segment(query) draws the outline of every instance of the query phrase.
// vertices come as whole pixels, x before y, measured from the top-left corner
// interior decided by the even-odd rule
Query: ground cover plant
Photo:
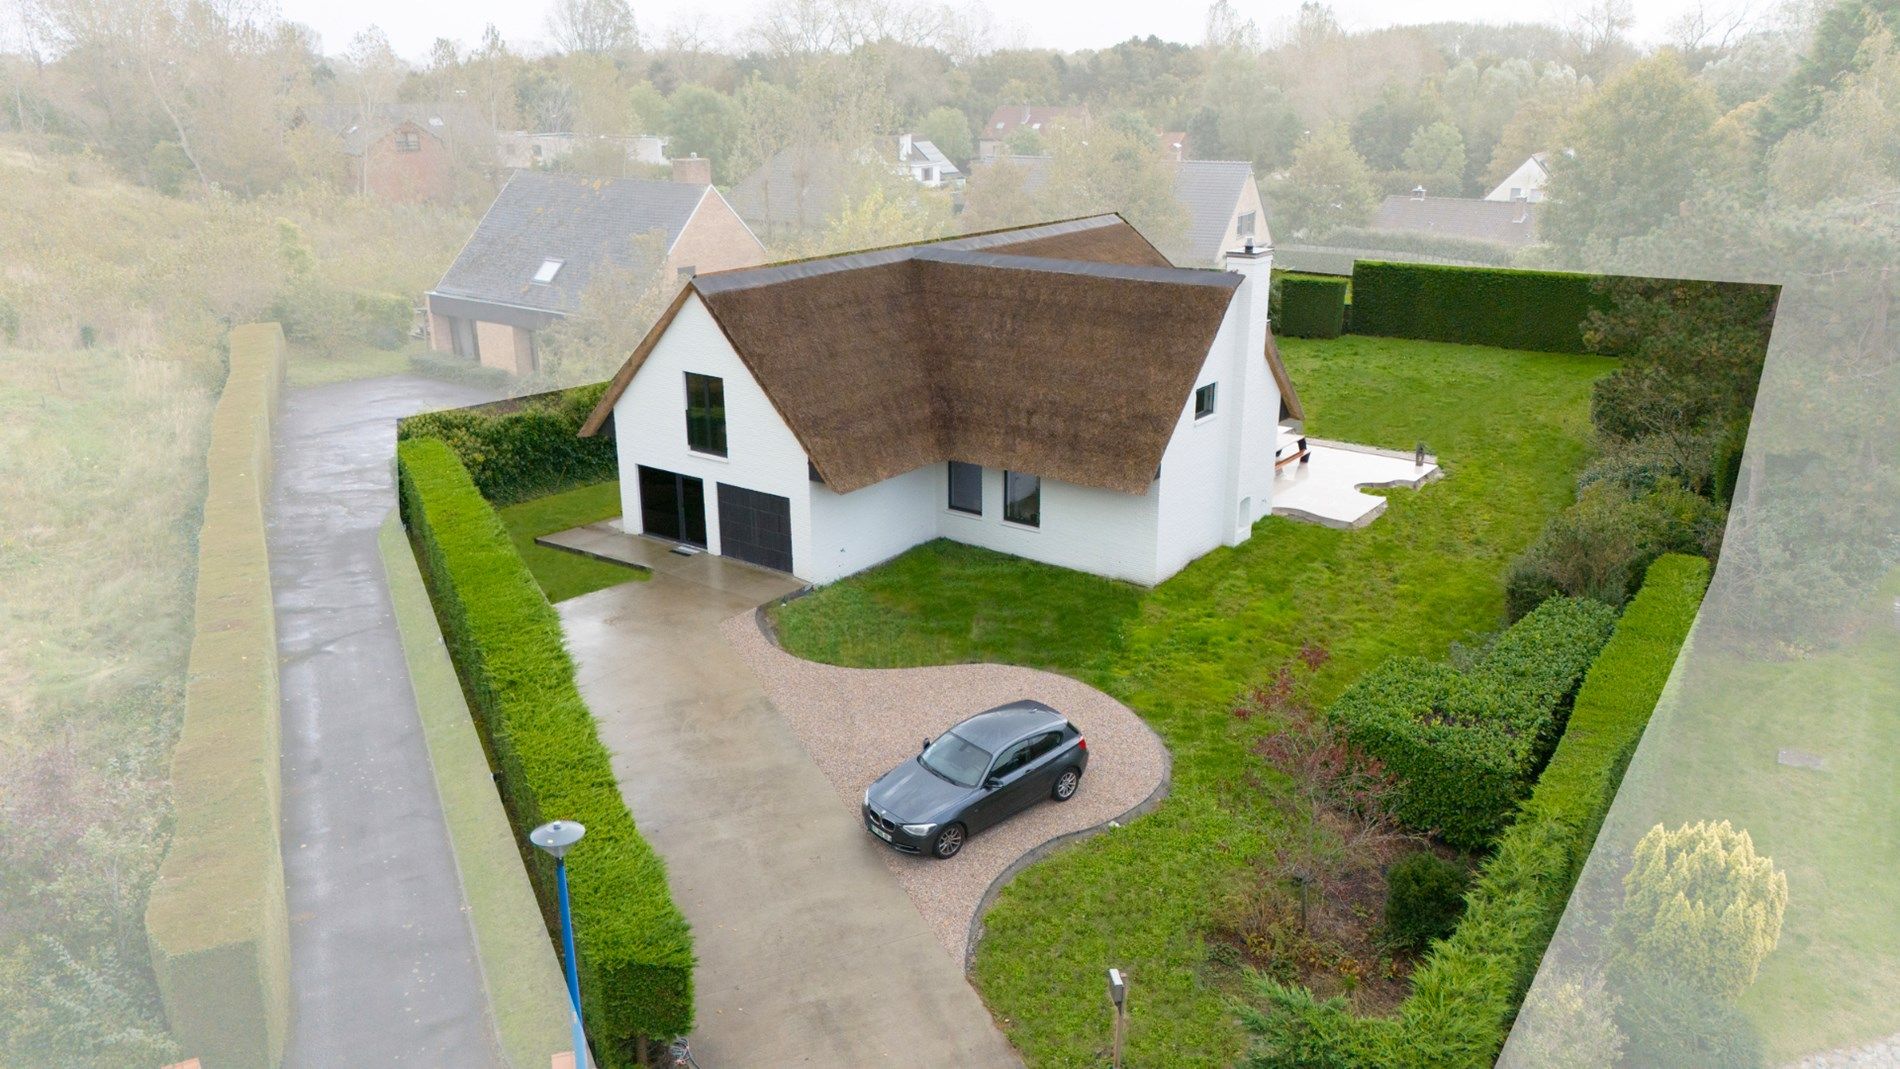
[[[550,602],[557,602],[625,582],[647,579],[650,573],[641,569],[537,544],[535,538],[621,515],[620,487],[617,480],[586,486],[504,507],[497,511],[515,548]]]
[[[1313,677],[1315,699],[1327,703],[1366,670],[1395,653],[1442,657],[1453,642],[1475,642],[1503,624],[1503,568],[1571,498],[1574,477],[1589,458],[1588,400],[1593,383],[1614,366],[1609,359],[1347,335],[1327,341],[1287,339],[1281,347],[1318,435],[1410,451],[1421,440],[1441,458],[1449,477],[1417,493],[1391,492],[1387,512],[1364,531],[1346,532],[1271,518],[1243,546],[1218,550],[1152,591],[950,544],[936,543],[778,609],[780,637],[795,653],[837,663],[886,666],[968,660],[1011,661],[1059,670],[1098,685],[1130,704],[1160,733],[1174,754],[1173,795],[1155,814],[1063,851],[1017,876],[989,914],[974,965],[974,979],[1014,1043],[1034,1065],[1088,1065],[1107,1054],[1099,976],[1110,965],[1129,970],[1134,1001],[1129,1040],[1132,1062],[1230,1066],[1244,1051],[1244,1038],[1227,1000],[1244,989],[1240,970],[1209,952],[1217,904],[1249,881],[1284,840],[1285,819],[1272,787],[1255,786],[1261,760],[1253,750],[1271,725],[1229,715],[1237,699],[1313,643],[1331,655]]]
[[[606,383],[595,384],[481,405],[426,413],[399,421],[398,439],[435,438],[447,443],[461,461],[485,498],[499,507],[613,479],[618,475],[615,443],[610,436],[581,438],[577,432],[604,392]]]

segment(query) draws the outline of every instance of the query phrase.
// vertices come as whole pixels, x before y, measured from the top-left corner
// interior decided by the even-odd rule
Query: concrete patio
[[[1382,496],[1360,492],[1364,488],[1416,488],[1443,476],[1435,458],[1427,453],[1421,466],[1412,454],[1308,438],[1309,459],[1284,466],[1276,475],[1273,494],[1273,514],[1341,529],[1361,529],[1385,511],[1387,500]]]

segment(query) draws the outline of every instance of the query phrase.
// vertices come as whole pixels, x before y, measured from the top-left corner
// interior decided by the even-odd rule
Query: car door
[[[1051,731],[1030,740],[1020,793],[1022,797],[1021,807],[1026,807],[1051,794],[1060,764],[1056,756],[1061,747],[1062,731]]]
[[[1034,739],[1025,739],[1005,748],[994,761],[981,789],[981,794],[970,810],[971,816],[968,822],[973,830],[995,824],[1021,807],[1018,800],[1022,790],[1025,768],[1029,761],[1029,748]]]

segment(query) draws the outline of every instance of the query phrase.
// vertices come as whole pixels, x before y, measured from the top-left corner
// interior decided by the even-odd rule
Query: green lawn
[[[620,515],[619,481],[608,481],[512,505],[497,510],[517,550],[551,602],[558,602],[626,582],[650,578],[646,570],[539,545],[534,541],[537,537]]]
[[[1448,477],[1417,492],[1392,490],[1388,512],[1366,529],[1350,533],[1269,517],[1243,546],[1215,551],[1152,592],[939,541],[777,610],[784,644],[802,655],[848,665],[903,665],[965,660],[1009,661],[1062,671],[1103,687],[1130,704],[1164,737],[1175,757],[1173,795],[1158,811],[1122,829],[1066,849],[1018,876],[990,911],[974,977],[992,1011],[1033,1066],[1097,1066],[1107,1056],[1109,1032],[1102,975],[1112,965],[1129,974],[1131,1007],[1129,1063],[1139,1065],[1231,1065],[1244,1045],[1227,998],[1238,991],[1236,971],[1209,958],[1204,935],[1218,910],[1274,848],[1279,817],[1255,774],[1264,766],[1249,751],[1262,726],[1229,715],[1237,697],[1291,659],[1304,641],[1322,644],[1333,655],[1316,682],[1325,701],[1382,658],[1398,652],[1442,656],[1453,641],[1480,639],[1503,624],[1503,574],[1506,564],[1572,496],[1573,476],[1587,458],[1589,386],[1614,365],[1609,359],[1351,336],[1330,341],[1282,339],[1282,351],[1305,402],[1313,435],[1406,450],[1423,441],[1439,458]]]
[[[286,385],[291,388],[311,387],[358,379],[411,373],[410,356],[427,351],[426,346],[417,341],[397,350],[387,350],[365,345],[355,347],[335,355],[325,355],[302,345],[292,345],[286,364]]]

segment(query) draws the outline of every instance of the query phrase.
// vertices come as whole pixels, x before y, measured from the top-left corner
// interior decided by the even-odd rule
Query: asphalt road
[[[292,1069],[349,1066],[501,1067],[502,1060],[378,552],[376,530],[395,502],[392,466],[396,417],[489,399],[474,388],[403,376],[334,384],[289,393],[277,433],[270,542],[281,661],[283,848],[290,918],[293,1019],[285,1064]]]

